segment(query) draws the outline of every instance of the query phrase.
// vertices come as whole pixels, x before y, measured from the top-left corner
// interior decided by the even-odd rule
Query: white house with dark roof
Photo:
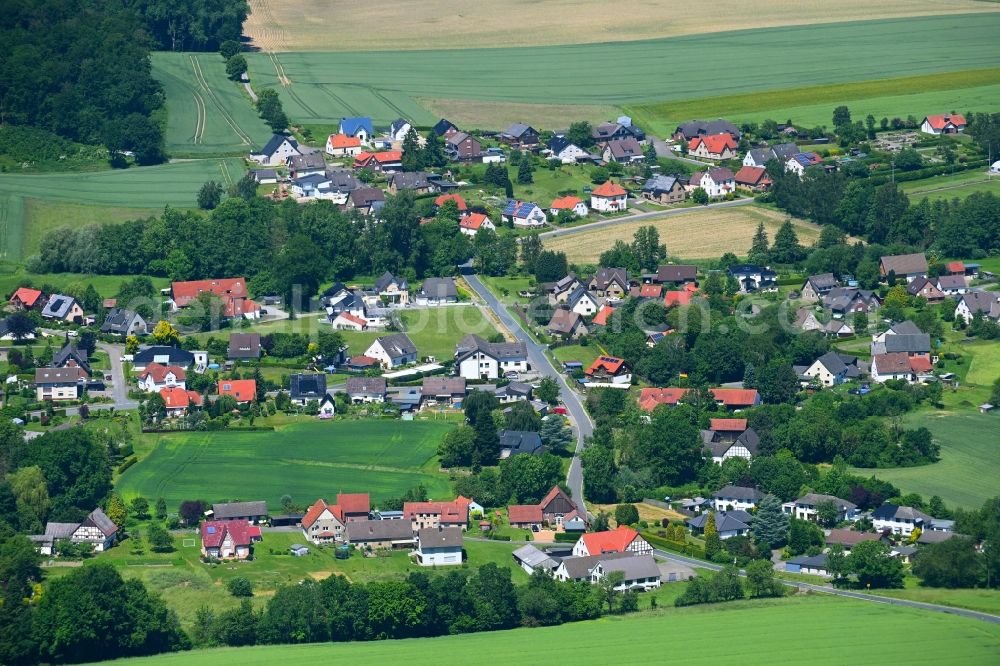
[[[462,564],[463,558],[463,536],[461,527],[443,527],[439,526],[421,529],[417,531],[417,547],[415,551],[417,562],[420,566],[457,566]]]
[[[805,281],[800,291],[801,300],[820,301],[830,291],[838,286],[838,282],[835,276],[831,273],[825,273],[811,276]]]
[[[301,154],[297,141],[292,137],[281,134],[274,134],[259,152],[252,152],[250,156],[251,159],[265,166],[284,166],[289,158]]]
[[[976,314],[981,314],[985,317],[996,321],[1000,320],[1000,293],[974,290],[961,295],[955,310],[955,318],[964,320],[967,324],[971,323]]]
[[[857,364],[857,358],[830,351],[816,359],[802,374],[816,381],[826,387],[833,387],[860,376],[860,371]]]
[[[915,508],[885,503],[872,513],[872,523],[875,530],[879,532],[887,530],[894,534],[909,536],[915,528],[922,528],[933,520],[930,516]]]
[[[436,277],[426,278],[421,288],[416,292],[416,301],[417,305],[437,305],[449,303],[456,303],[458,300],[458,293],[456,284],[453,278],[448,277],[442,278]]]
[[[743,510],[734,509],[727,511],[723,510],[707,511],[686,522],[693,533],[698,534],[703,533],[710,515],[714,515],[716,526],[719,536],[723,540],[738,536],[745,536],[749,534],[752,522],[751,514]]]
[[[571,292],[566,301],[566,306],[572,311],[582,316],[587,317],[594,315],[600,309],[601,303],[599,299],[588,291],[587,288],[581,285]]]
[[[385,336],[381,336],[374,341],[364,353],[365,356],[377,359],[384,369],[389,369],[417,362],[417,349],[406,333],[396,333]]]
[[[791,502],[783,503],[782,508],[783,512],[797,519],[816,522],[818,518],[817,506],[825,502],[831,502],[837,507],[837,522],[848,520],[857,520],[862,516],[856,504],[832,495],[808,493]]]
[[[462,338],[456,346],[455,365],[458,375],[467,379],[499,379],[509,372],[519,373],[528,371],[529,367],[526,344],[522,342],[510,343],[506,342],[498,343],[488,342],[479,336],[470,334]]]
[[[755,488],[731,485],[727,485],[714,493],[712,497],[714,508],[718,511],[729,511],[736,510],[749,511],[755,508],[760,501],[767,494]]]

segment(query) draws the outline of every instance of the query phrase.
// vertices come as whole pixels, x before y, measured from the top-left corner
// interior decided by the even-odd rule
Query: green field
[[[313,422],[288,426],[272,432],[197,432],[150,436],[155,442],[151,453],[124,473],[117,481],[117,489],[125,496],[165,497],[172,511],[182,500],[199,498],[211,501],[262,499],[277,507],[282,496],[288,493],[297,503],[310,504],[318,497],[332,498],[339,492],[369,492],[374,502],[396,496],[423,483],[432,498],[450,497],[449,478],[437,471],[436,449],[444,434],[452,427],[450,423],[424,421],[370,420]]]
[[[152,215],[167,205],[178,208],[193,208],[196,204],[197,192],[207,180],[217,180],[227,187],[243,175],[246,167],[241,159],[228,158],[185,161],[155,166],[92,172],[66,172],[40,175],[0,174],[0,261],[19,262],[35,249],[43,232],[61,224],[75,224],[78,220],[73,209],[51,209],[56,204],[82,204],[93,207],[82,216],[82,222],[110,222],[133,217],[141,209]],[[111,209],[107,216],[103,216],[104,206]]]
[[[7,272],[0,268],[0,295],[8,296],[19,286],[24,283],[29,283],[37,288],[47,285],[56,292],[82,292],[88,284],[92,284],[97,291],[102,297],[110,298],[116,295],[122,282],[129,280],[137,276],[127,275],[92,275],[72,273],[53,273],[41,274],[29,273],[21,269],[14,270]],[[153,276],[148,276],[155,288],[160,289],[169,286],[169,280],[163,277]]]
[[[251,146],[261,147],[269,138],[272,133],[255,111],[249,98],[238,83],[231,81],[226,77],[224,59],[217,53],[192,54],[182,53],[157,52],[152,54],[153,75],[163,85],[167,101],[168,119],[166,133],[166,150],[173,157],[192,155],[247,154]]]
[[[996,414],[962,413],[940,414],[932,412],[922,412],[906,416],[904,423],[909,427],[927,427],[941,447],[941,460],[934,464],[917,467],[890,469],[860,469],[855,471],[865,475],[875,475],[898,486],[904,492],[917,492],[928,498],[935,494],[941,496],[950,507],[979,508],[986,499],[1000,494],[1000,421]]]
[[[933,200],[941,199],[964,198],[975,192],[991,192],[1000,195],[1000,176],[989,177],[984,168],[957,174],[940,176],[914,181],[905,182],[901,184],[901,188],[914,203],[925,198]]]
[[[770,28],[632,42],[540,47],[434,50],[411,52],[306,53],[248,54],[254,85],[280,88],[286,113],[296,122],[330,123],[346,115],[370,115],[382,125],[402,114],[424,125],[435,119],[415,102],[414,97],[560,104],[613,105],[618,106],[772,90],[777,86],[791,88],[886,78],[886,73],[901,77],[938,72],[967,70],[996,63],[1000,13],[979,14]],[[966,110],[962,96],[951,96],[949,105]],[[757,66],[740,68],[750,58]],[[914,116],[926,113],[923,109],[912,109]]]
[[[869,664],[905,662],[909,664],[995,664],[1000,644],[1000,626],[948,615],[822,596],[808,596],[767,602],[745,602],[659,611],[639,616],[618,616],[548,628],[537,628],[424,639],[213,650],[128,660],[136,664],[208,666],[237,663],[250,666],[278,663],[310,664],[399,662],[414,665],[469,664],[488,658],[492,663],[544,664],[673,663],[714,665],[731,663],[750,664]],[[720,627],[739,627],[738,631],[720,631]],[[919,649],[915,648],[914,637],[919,635]],[[692,637],[706,638],[692,643]]]
[[[841,104],[848,105],[855,119],[862,119],[870,113],[875,119],[914,116],[920,118],[928,113],[925,109],[967,110],[996,108],[1000,103],[1000,68],[961,71],[794,88],[770,90],[764,95],[759,92],[629,106],[625,109],[641,127],[653,132],[669,133],[681,122],[694,117],[725,117],[737,122],[760,122],[767,119],[783,122],[789,119],[802,126],[832,125],[832,109]]]

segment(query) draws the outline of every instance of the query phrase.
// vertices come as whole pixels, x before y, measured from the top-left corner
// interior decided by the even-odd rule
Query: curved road
[[[688,214],[714,208],[725,208],[750,204],[754,202],[754,198],[744,198],[731,201],[723,201],[702,206],[639,213],[623,217],[613,218],[567,228],[562,228],[540,233],[539,238],[544,239],[573,234],[613,225],[653,218],[660,218]]]
[[[577,441],[573,459],[567,477],[567,484],[571,490],[572,498],[582,513],[586,512],[584,501],[582,468],[579,455],[584,447],[584,440],[593,433],[593,424],[582,403],[579,396],[566,381],[565,376],[558,371],[544,352],[544,347],[533,340],[522,327],[520,323],[485,285],[474,275],[468,274],[464,276],[469,285],[519,341],[523,341],[527,347],[528,357],[533,369],[542,374],[556,380],[560,387],[562,400],[577,431]]]

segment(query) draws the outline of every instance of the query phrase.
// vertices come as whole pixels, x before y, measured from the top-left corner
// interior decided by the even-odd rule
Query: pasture
[[[989,177],[984,168],[955,174],[932,177],[916,181],[909,181],[901,184],[901,188],[914,203],[924,199],[936,200],[941,199],[964,198],[976,192],[990,192],[1000,195],[1000,176]]]
[[[987,13],[742,30],[724,34],[694,35],[657,40],[514,48],[475,48],[402,52],[398,51],[248,53],[251,77],[256,85],[280,89],[285,110],[296,123],[329,124],[346,115],[370,115],[382,125],[401,115],[426,126],[437,118],[417,104],[416,97],[495,102],[498,116],[490,126],[499,128],[503,102],[572,105],[627,106],[649,102],[705,98],[708,84],[715,93],[729,95],[773,90],[776,82],[791,88],[886,78],[886,71],[899,77],[983,67],[984,54],[997,53],[995,35],[1000,28],[1000,11]],[[769,66],[741,69],[736,76],[733,67],[749,54]],[[664,63],[669,63],[670,76],[663,76]],[[962,98],[951,101],[965,110]]]
[[[228,158],[185,161],[154,166],[91,172],[68,172],[36,175],[0,174],[0,261],[18,262],[37,249],[39,238],[49,229],[66,224],[101,223],[154,214],[165,206],[190,209],[196,205],[197,192],[207,180],[217,180],[226,188],[241,177],[246,169],[241,159]],[[76,208],[52,209],[60,204],[82,204],[89,207],[78,218]]]
[[[92,284],[102,297],[109,298],[116,296],[122,282],[133,279],[135,275],[94,275],[71,273],[50,273],[40,274],[30,273],[21,269],[8,270],[10,266],[3,266],[0,270],[0,294],[9,296],[18,286],[29,285],[39,288],[45,286],[47,290],[65,293],[82,293],[88,284]],[[155,288],[160,289],[169,286],[170,281],[166,277],[148,276]]]
[[[708,118],[725,117],[737,122],[760,122],[767,119],[783,122],[790,119],[797,125],[808,127],[832,124],[832,109],[841,104],[848,105],[855,120],[863,120],[869,113],[877,119],[925,115],[924,109],[988,109],[1000,106],[1000,69],[994,68],[951,72],[770,90],[765,95],[759,92],[627,106],[625,110],[640,126],[654,133],[669,134],[680,122],[699,117]]]
[[[668,645],[680,645],[691,637],[712,635],[714,639],[700,642],[696,649],[683,649],[676,659],[685,664],[730,664],[737,653],[742,664],[800,663],[841,665],[845,663],[896,663],[904,653],[907,663],[922,664],[952,663],[958,654],[963,665],[993,664],[1000,645],[1000,625],[943,614],[815,595],[768,601],[749,601],[678,609],[670,608],[636,616],[616,616],[546,628],[530,628],[447,637],[354,643],[216,649],[125,660],[130,664],[211,666],[236,663],[253,666],[284,662],[304,665],[340,662],[403,662],[415,665],[428,665],[477,663],[486,655],[496,663],[607,665],[610,654],[620,663],[649,662],[652,654]],[[718,632],[720,626],[740,627],[739,632]],[[913,635],[921,636],[920,650],[913,650]],[[775,631],[775,627],[794,627],[794,631]],[[640,596],[640,604],[645,608],[649,602]]]
[[[615,4],[613,12],[599,0],[578,0],[570,6],[563,2],[515,3],[510,8],[525,18],[512,25],[509,12],[499,10],[494,4],[470,1],[449,4],[442,1],[408,2],[401,6],[355,0],[342,0],[333,5],[323,0],[249,0],[252,11],[243,29],[253,47],[266,51],[352,51],[451,48],[456,45],[507,46],[520,47],[558,43],[568,44],[629,41],[711,32],[838,21],[934,15],[991,10],[988,4],[966,0],[956,0],[943,5],[932,0],[887,0],[874,5],[863,0],[843,0],[834,6],[824,3],[774,3],[725,0],[709,5],[680,5],[674,2],[650,3],[639,0],[626,0]],[[401,10],[406,13],[406,30],[370,29],[374,26],[398,25]]]
[[[167,103],[167,124],[165,138],[167,153],[174,157],[205,155],[246,154],[252,146],[262,146],[271,137],[271,131],[259,117],[241,85],[226,78],[224,61],[218,53],[191,54],[187,53],[155,52],[151,56],[154,77],[163,85]]]
[[[873,473],[879,478],[891,482],[904,492],[918,492],[927,499],[938,494],[950,507],[979,508],[986,499],[1000,494],[1000,457],[996,454],[1000,443],[1000,419],[995,415],[965,412],[959,413],[921,411],[904,417],[904,424],[910,428],[927,427],[941,447],[941,459],[936,463],[918,467],[886,469],[857,469],[858,473],[868,476]]]
[[[758,224],[763,221],[770,240],[788,216],[780,212],[754,205],[718,209],[690,208],[690,212],[661,218],[645,219],[583,230],[579,232],[543,239],[545,249],[564,252],[571,263],[596,265],[602,252],[610,248],[619,239],[631,242],[636,231],[642,226],[655,226],[670,256],[686,259],[698,259],[718,257],[728,251],[742,256],[748,252]],[[819,237],[819,227],[809,222],[793,219],[800,243],[808,246]]]
[[[117,489],[124,496],[164,497],[172,511],[182,500],[199,498],[207,500],[264,499],[277,508],[283,495],[290,494],[296,503],[311,504],[318,497],[332,497],[338,492],[369,492],[374,503],[423,484],[434,499],[450,496],[448,477],[437,470],[436,447],[453,424],[443,422],[383,420],[311,422],[287,426],[272,432],[194,432],[143,436],[153,443],[151,453],[127,470],[117,481]]]

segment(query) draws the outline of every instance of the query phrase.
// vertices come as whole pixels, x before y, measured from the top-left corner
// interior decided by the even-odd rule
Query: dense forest
[[[247,0],[122,0],[125,6],[132,9],[142,18],[149,33],[155,41],[157,50],[186,51],[217,51],[224,41],[240,41],[242,30],[242,25],[250,12]]]

